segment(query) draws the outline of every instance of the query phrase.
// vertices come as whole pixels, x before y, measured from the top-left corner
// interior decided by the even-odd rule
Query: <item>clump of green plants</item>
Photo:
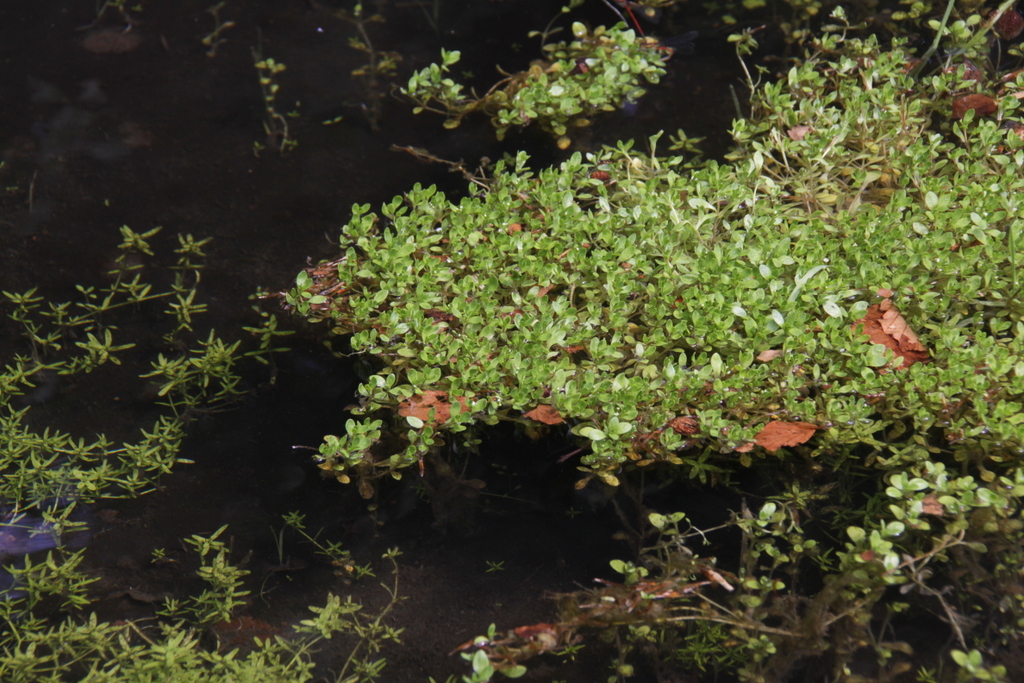
[[[601,112],[615,111],[627,101],[639,99],[645,92],[642,83],[656,84],[665,72],[663,61],[671,55],[671,50],[660,45],[656,40],[642,37],[622,24],[608,29],[601,27],[591,30],[578,21],[571,26],[575,41],[544,44],[545,60],[534,62],[527,71],[510,75],[496,83],[482,96],[471,93],[447,75],[460,58],[459,51],[442,51],[441,64],[435,64],[414,74],[401,92],[415,103],[414,112],[430,111],[446,115],[445,128],[456,128],[467,115],[480,111],[490,118],[500,140],[510,128],[527,126],[534,122],[557,137],[561,148],[569,147],[572,129],[588,126],[592,117]]]
[[[353,683],[377,680],[385,664],[380,648],[399,639],[400,632],[384,619],[399,600],[396,549],[383,556],[392,568],[392,579],[382,585],[389,596],[381,610],[368,614],[353,599],[331,595],[291,632],[248,642],[243,650],[210,647],[211,640],[246,601],[248,571],[233,563],[223,529],[186,539],[205,589],[197,595],[163,599],[156,620],[105,622],[90,612],[92,578],[83,567],[85,551],[64,544],[83,528],[81,508],[98,501],[140,495],[154,489],[161,476],[185,461],[179,454],[188,424],[199,415],[226,409],[246,395],[241,386],[240,362],[253,359],[268,363],[286,332],[278,329],[276,316],[261,312],[262,323],[246,329],[256,340],[247,351],[239,341],[228,343],[215,330],[201,336],[196,331],[199,316],[206,310],[198,291],[206,241],[180,235],[166,289],[148,283],[157,229],[140,234],[125,226],[114,264],[103,286],[78,286],[75,300],[50,302],[37,292],[3,293],[10,327],[21,336],[23,351],[13,356],[0,374],[0,583],[0,679],[7,681],[196,681],[200,680],[311,681],[316,644],[339,633],[354,639],[337,679]],[[90,374],[122,364],[138,342],[164,348],[141,379],[151,381],[162,415],[134,441],[120,444],[101,433],[87,439],[64,432],[37,416],[57,379],[86,385]],[[301,516],[291,515],[287,523],[355,577],[371,575],[368,568],[355,566],[336,543],[321,544],[305,530]],[[146,336],[140,340],[136,317],[147,316]]]
[[[739,564],[720,568],[666,515],[653,525],[669,536],[621,583],[583,601],[561,631],[547,623],[479,641],[473,668],[513,669],[529,656],[565,647],[584,628],[612,629],[624,640],[674,643],[680,661],[702,661],[751,681],[778,680],[812,670],[840,680],[865,659],[879,681],[922,665],[899,629],[904,619],[929,617],[937,630],[947,629],[954,647],[943,655],[945,677],[1000,676],[999,656],[1019,646],[1020,604],[1012,598],[1022,555],[1021,496],[1024,492],[1024,299],[1017,253],[1024,142],[1016,127],[1021,76],[1006,79],[991,111],[954,105],[965,86],[964,67],[912,78],[912,54],[835,31],[815,41],[812,54],[777,82],[756,86],[750,118],[733,123],[736,148],[725,163],[659,155],[659,135],[642,152],[627,142],[535,172],[524,154],[498,164],[487,184],[457,201],[420,185],[382,207],[356,206],[339,240],[340,256],[303,270],[284,299],[296,313],[348,338],[353,351],[371,358],[355,417],[320,447],[320,466],[344,482],[403,476],[440,460],[450,442],[472,450],[487,427],[502,421],[564,433],[578,451],[582,486],[595,477],[615,486],[640,470],[720,487],[756,479],[761,504],[736,511],[731,525],[743,533]],[[742,659],[708,655],[716,638],[742,650]]]
[[[359,603],[330,594],[322,607],[311,607],[312,616],[293,626],[291,634],[254,639],[243,648],[232,639],[233,648],[210,648],[204,634],[218,634],[217,625],[228,622],[248,591],[242,589],[242,581],[248,572],[230,563],[228,547],[217,538],[226,530],[221,528],[208,537],[196,535],[186,541],[197,553],[200,563],[197,573],[210,587],[194,598],[183,601],[168,599],[160,611],[160,620],[105,622],[85,613],[90,601],[85,589],[93,581],[78,570],[79,552],[69,561],[58,562],[53,555],[37,565],[30,561],[14,572],[22,585],[22,594],[0,602],[0,673],[6,681],[102,681],[122,683],[153,681],[263,681],[269,683],[313,681],[316,645],[339,634],[356,639],[335,680],[356,683],[378,680],[386,664],[380,649],[389,642],[399,642],[400,632],[383,621],[398,600],[397,550],[390,550],[383,556],[392,566],[392,581],[381,584],[390,598],[377,614],[364,614]],[[32,610],[53,594],[62,596],[65,609],[75,608],[75,615],[62,620],[38,618]],[[237,622],[236,629],[252,622]]]
[[[207,241],[179,235],[172,281],[167,291],[158,291],[143,279],[144,261],[153,254],[150,242],[160,228],[138,234],[126,226],[121,228],[122,242],[108,283],[100,287],[79,285],[77,301],[49,302],[34,289],[23,293],[2,292],[9,310],[7,316],[24,341],[24,351],[13,357],[0,376],[0,427],[2,434],[0,500],[21,510],[61,508],[61,520],[67,520],[73,505],[53,505],[54,501],[90,503],[103,498],[137,495],[151,489],[158,476],[168,472],[176,462],[186,423],[199,413],[222,409],[239,398],[238,342],[228,344],[212,330],[205,339],[192,340],[193,319],[206,308],[195,297]],[[160,354],[145,378],[158,383],[158,402],[168,409],[136,443],[116,444],[101,434],[89,441],[55,430],[36,431],[29,426],[31,405],[40,399],[25,394],[31,390],[46,392],[66,378],[88,375],[103,366],[117,366],[136,343],[117,339],[119,321],[127,320],[134,309],[166,301],[167,330],[162,340],[169,352]],[[265,328],[251,330],[261,336],[262,349],[250,353],[264,356],[275,350],[276,318],[267,314]]]
[[[224,409],[242,397],[238,361],[248,356],[267,362],[281,335],[275,315],[263,314],[263,325],[247,329],[259,338],[259,348],[242,353],[239,340],[229,344],[214,331],[198,339],[192,325],[206,307],[196,298],[206,241],[180,234],[168,289],[160,291],[144,279],[147,259],[153,256],[151,241],[161,229],[138,233],[125,226],[120,229],[122,241],[104,286],[78,286],[75,301],[50,302],[35,289],[23,293],[3,292],[9,324],[21,340],[21,351],[14,354],[0,374],[0,483],[0,505],[12,515],[40,514],[42,523],[55,537],[81,525],[74,521],[76,506],[90,504],[102,499],[135,496],[152,490],[159,478],[180,461],[179,452],[187,424],[198,415]],[[33,407],[57,396],[61,386],[74,377],[80,381],[101,368],[118,366],[137,343],[121,338],[122,326],[130,326],[133,315],[140,309],[165,305],[163,337],[146,342],[162,344],[163,351],[140,378],[154,384],[156,403],[165,409],[149,429],[143,429],[136,440],[119,444],[101,433],[85,439],[51,427],[38,431]]]

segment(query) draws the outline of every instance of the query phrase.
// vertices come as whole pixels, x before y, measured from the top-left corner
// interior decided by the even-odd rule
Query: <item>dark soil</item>
[[[210,312],[205,322],[226,334],[257,322],[248,297],[258,289],[284,290],[307,261],[334,256],[334,242],[354,203],[379,204],[418,182],[463,193],[463,178],[388,149],[395,144],[425,148],[438,157],[469,162],[527,148],[539,165],[558,161],[553,143],[534,130],[512,135],[500,145],[486,121],[473,120],[450,132],[430,115],[412,116],[407,105],[387,97],[378,131],[371,131],[361,106],[367,97],[351,74],[363,56],[347,46],[354,29],[334,16],[327,1],[227,1],[220,17],[236,22],[213,58],[200,40],[212,30],[211,0],[147,0],[130,31],[143,40],[128,53],[95,54],[83,46],[96,15],[91,1],[10,2],[0,9],[0,141],[4,163],[0,170],[0,287],[9,292],[37,287],[53,301],[74,298],[74,284],[100,284],[114,257],[121,224],[140,232],[162,225],[156,260],[168,263],[177,232],[212,238],[201,291]],[[316,447],[324,434],[341,432],[356,381],[348,365],[322,349],[319,330],[298,328],[273,386],[264,374],[252,377],[252,397],[232,411],[196,422],[181,456],[195,461],[163,480],[160,490],[135,500],[110,503],[93,510],[88,570],[97,576],[95,609],[107,620],[150,617],[163,596],[184,597],[199,588],[181,539],[227,526],[235,560],[251,572],[251,601],[239,613],[239,643],[252,635],[285,634],[331,591],[351,595],[371,611],[387,601],[377,582],[390,576],[378,557],[389,547],[400,548],[400,592],[405,598],[389,619],[403,630],[403,647],[387,649],[386,681],[424,681],[466,672],[465,662],[447,653],[495,623],[502,630],[555,618],[554,594],[592,586],[594,577],[615,579],[608,560],[631,557],[631,546],[612,537],[622,528],[610,505],[574,494],[575,466],[556,461],[572,447],[498,433],[463,478],[483,479],[488,487],[439,516],[413,481],[383,487],[374,512],[353,488],[322,479],[304,446]],[[537,55],[526,31],[543,27],[562,2],[522,1],[461,3],[444,1],[436,33],[417,4],[386,7],[387,23],[370,27],[379,48],[403,54],[401,81],[436,58],[442,45],[463,50],[464,64],[486,88],[496,63],[512,72]],[[735,56],[715,27],[677,18],[656,30],[665,35],[700,28],[696,55],[671,61],[669,76],[644,99],[633,116],[610,115],[573,148],[584,151],[626,136],[642,140],[661,129],[708,137],[705,149],[720,154],[729,140],[724,126],[734,115],[729,83],[737,83]],[[99,432],[126,438],[153,417],[152,400],[114,375],[98,375],[83,386],[61,386],[34,418],[83,435]],[[285,112],[302,102],[292,131],[300,146],[284,158],[270,149],[254,156],[253,142],[265,142],[262,101],[250,50],[262,36],[263,53],[287,65],[278,101]],[[359,562],[372,563],[379,577],[350,584],[296,536],[286,533],[281,558],[275,540],[283,512],[304,512],[309,529],[350,549]],[[528,680],[605,681],[611,655],[590,644],[576,661],[547,660],[533,664]],[[342,640],[321,654],[322,674],[329,678],[347,644]],[[127,357],[129,375],[146,367],[155,349],[143,345]],[[599,3],[588,10],[595,24],[617,19]],[[713,517],[723,514],[724,502],[691,499]],[[19,350],[9,329],[0,338],[5,359]],[[111,14],[100,27],[122,30],[127,26]],[[165,560],[153,562],[155,549],[164,549]]]

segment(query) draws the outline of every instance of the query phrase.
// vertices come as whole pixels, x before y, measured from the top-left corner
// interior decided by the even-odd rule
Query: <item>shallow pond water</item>
[[[465,192],[461,177],[391,150],[392,145],[414,145],[442,158],[471,161],[526,148],[539,165],[625,137],[641,140],[662,129],[707,137],[712,152],[725,150],[738,66],[719,29],[695,17],[681,29],[700,29],[695,55],[671,61],[668,77],[633,110],[608,116],[564,154],[537,130],[514,134],[499,144],[485,120],[472,120],[449,132],[435,116],[415,116],[397,99],[385,97],[378,130],[372,130],[365,115],[366,94],[350,75],[362,58],[348,43],[355,30],[332,14],[331,3],[307,1],[224,2],[219,18],[235,22],[212,57],[201,40],[213,30],[212,0],[147,0],[130,27],[115,15],[94,26],[96,8],[89,0],[7,3],[0,11],[0,136],[4,165],[0,170],[0,289],[19,292],[34,287],[55,301],[73,297],[75,284],[101,283],[114,258],[121,224],[140,232],[163,225],[156,250],[170,252],[177,232],[212,238],[201,291],[210,310],[204,323],[225,332],[254,323],[249,296],[259,288],[285,289],[307,260],[333,257],[335,239],[354,202],[378,205],[417,182]],[[112,620],[150,617],[164,596],[184,596],[199,586],[180,539],[227,525],[233,557],[250,571],[251,600],[238,612],[236,641],[285,632],[330,590],[349,592],[371,610],[386,598],[374,579],[349,584],[297,538],[279,533],[282,513],[301,510],[310,528],[350,549],[358,561],[373,563],[387,547],[400,548],[400,603],[390,618],[404,630],[402,648],[389,648],[386,681],[420,681],[465,672],[464,662],[447,653],[494,622],[502,629],[551,619],[555,608],[549,596],[614,577],[607,561],[630,554],[630,546],[612,538],[619,524],[610,507],[573,496],[574,467],[557,463],[560,444],[532,443],[501,434],[483,445],[489,461],[471,476],[488,480],[484,496],[473,490],[464,518],[441,525],[419,489],[410,484],[384,488],[373,512],[352,488],[322,480],[304,446],[317,446],[324,434],[339,432],[357,380],[348,364],[323,350],[318,332],[293,321],[296,330],[273,385],[253,376],[251,397],[232,411],[195,422],[181,455],[194,462],[162,480],[160,490],[134,500],[103,503],[89,511],[88,571],[99,577],[93,591],[99,616]],[[385,7],[387,22],[370,28],[380,49],[401,52],[399,82],[437,57],[441,46],[461,49],[481,85],[491,79],[495,62],[510,70],[524,67],[537,53],[525,34],[557,14],[560,2],[446,2],[433,29],[417,3]],[[152,397],[111,374],[81,385],[52,384],[36,397],[36,421],[76,433],[130,434],[153,415]],[[251,50],[257,46],[285,66],[278,101],[284,111],[299,103],[290,131],[299,145],[285,157],[268,149],[255,156],[254,142],[264,143],[263,106]],[[531,668],[530,680],[594,681],[607,677],[607,658],[595,655],[572,662],[546,661]],[[329,677],[343,642],[320,654],[321,675]],[[598,2],[586,12],[593,23],[617,20]],[[20,349],[10,329],[0,334],[5,359]],[[138,371],[151,360],[144,348],[125,360]],[[158,548],[167,561],[151,561]]]

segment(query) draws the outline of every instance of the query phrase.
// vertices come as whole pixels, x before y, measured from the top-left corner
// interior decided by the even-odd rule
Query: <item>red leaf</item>
[[[755,442],[770,451],[774,452],[780,448],[799,445],[804,443],[810,439],[819,428],[815,425],[803,422],[793,422],[771,421],[762,428],[755,438]]]
[[[676,433],[689,436],[697,433],[700,429],[699,422],[699,418],[692,416],[680,416],[674,418],[667,423],[667,426],[674,430]]]
[[[939,502],[938,497],[935,493],[928,493],[923,499],[922,513],[938,516],[942,516],[945,507]]]
[[[434,426],[447,422],[451,416],[451,404],[447,393],[442,391],[429,390],[421,394],[416,395],[405,401],[400,402],[398,408],[398,414],[403,417],[412,416]],[[456,397],[465,411],[468,407],[465,397]],[[434,420],[430,420],[430,409],[434,409]]]
[[[549,405],[539,404],[536,408],[524,414],[524,417],[546,424],[551,425],[559,424],[564,422],[564,420],[556,408]]]
[[[794,141],[802,141],[806,135],[814,130],[810,126],[800,125],[787,130],[787,135]]]
[[[1024,19],[1017,10],[1010,9],[1000,16],[993,26],[994,31],[1002,38],[1007,41],[1012,40],[1021,34],[1024,29]]]
[[[880,303],[869,307],[864,317],[853,324],[853,331],[858,334],[858,327],[862,327],[862,333],[868,335],[870,342],[883,345],[892,350],[897,358],[904,359],[898,369],[903,369],[917,362],[925,362],[929,360],[929,354],[890,299],[885,299]]]
[[[983,71],[976,66],[970,59],[965,59],[959,62],[953,63],[943,69],[943,73],[950,74],[956,74],[962,64],[964,68],[964,79],[973,81],[979,84],[983,83],[986,77]]]
[[[555,625],[547,623],[539,623],[533,625],[521,626],[514,629],[515,635],[521,638],[529,638],[541,633],[546,633],[551,634],[555,632],[557,627]]]
[[[952,119],[962,119],[968,110],[975,110],[978,116],[986,116],[995,112],[999,108],[994,99],[986,95],[974,93],[958,97],[954,99],[952,107]]]

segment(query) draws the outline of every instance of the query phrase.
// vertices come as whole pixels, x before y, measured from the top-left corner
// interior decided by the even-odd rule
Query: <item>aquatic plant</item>
[[[142,278],[144,259],[153,254],[149,241],[160,229],[137,234],[125,225],[109,282],[101,287],[78,285],[78,301],[49,302],[34,289],[23,293],[2,292],[9,309],[7,316],[24,340],[24,352],[15,356],[0,375],[0,437],[4,446],[0,450],[0,500],[23,511],[36,510],[59,517],[48,522],[66,522],[73,507],[69,502],[89,503],[101,498],[137,495],[151,489],[158,476],[168,472],[176,462],[185,424],[198,413],[222,408],[240,397],[239,380],[233,358],[239,344],[227,344],[213,332],[184,353],[178,351],[191,334],[193,318],[206,308],[195,297],[206,241],[180,235],[170,289],[160,292]],[[52,429],[39,433],[29,427],[28,415],[32,404],[51,397],[59,381],[121,363],[120,356],[136,346],[134,342],[119,343],[117,321],[137,307],[167,302],[165,344],[176,352],[159,355],[151,371],[142,376],[159,382],[158,401],[169,409],[148,431],[143,431],[138,442],[117,445],[101,434],[91,443]],[[274,322],[261,333],[268,346],[254,354],[268,354],[273,350],[269,339],[280,335]],[[28,393],[45,389],[45,394]]]
[[[188,542],[201,555],[198,573],[211,587],[187,605],[167,599],[159,620],[105,622],[90,614],[86,618],[44,619],[30,612],[48,595],[64,595],[65,607],[86,610],[90,601],[85,591],[90,580],[79,571],[80,553],[59,563],[52,555],[43,563],[32,563],[17,572],[24,588],[22,596],[0,602],[0,678],[12,681],[68,680],[128,683],[150,681],[228,681],[302,682],[314,679],[313,653],[319,643],[341,633],[351,635],[356,641],[341,666],[337,680],[351,683],[377,681],[386,663],[379,655],[382,645],[399,640],[401,631],[384,623],[384,618],[401,598],[398,594],[397,550],[390,550],[383,556],[392,566],[392,580],[381,584],[390,598],[376,614],[363,614],[361,604],[329,593],[323,605],[311,607],[312,616],[293,626],[293,634],[251,639],[243,644],[230,637],[233,630],[253,629],[261,624],[249,618],[228,621],[243,592],[239,582],[246,573],[229,562],[227,548],[217,538],[223,528],[209,537],[193,536]],[[225,647],[209,647],[210,635],[224,641]]]
[[[298,117],[298,102],[294,103],[296,108],[289,112],[283,113],[278,109],[277,97],[280,90],[279,76],[287,69],[286,65],[269,57],[263,57],[262,44],[257,48],[251,48],[253,64],[256,70],[263,100],[264,116],[263,126],[266,135],[265,144],[254,140],[253,147],[254,154],[258,157],[263,150],[269,148],[285,155],[297,146],[298,142],[292,135],[289,120]]]
[[[225,44],[228,40],[224,36],[226,31],[237,26],[235,21],[222,19],[220,15],[226,4],[226,1],[222,1],[210,6],[206,8],[206,12],[212,16],[214,23],[214,29],[202,39],[201,43],[208,48],[206,54],[210,58],[215,57],[221,45]]]
[[[574,22],[572,31],[576,41],[544,44],[545,59],[533,63],[528,71],[510,75],[496,83],[482,96],[470,93],[447,75],[461,57],[458,51],[442,51],[441,64],[434,64],[414,74],[401,92],[415,104],[414,112],[428,111],[445,114],[445,128],[458,128],[463,118],[477,111],[489,116],[500,140],[510,128],[527,126],[534,122],[557,137],[559,147],[566,148],[570,144],[572,129],[590,126],[590,119],[600,112],[614,111],[628,101],[638,100],[645,93],[643,83],[656,84],[665,72],[663,61],[671,56],[672,50],[661,45],[657,40],[646,38],[622,24],[610,28],[598,27],[591,31],[581,23]]]
[[[716,487],[758,480],[760,505],[734,513],[744,540],[736,566],[719,567],[661,517],[655,526],[669,534],[674,559],[648,553],[640,575],[579,601],[575,616],[479,640],[467,654],[495,669],[518,667],[527,657],[565,647],[579,630],[610,630],[624,642],[677,642],[681,660],[703,658],[716,637],[742,649],[743,658],[714,660],[747,680],[776,680],[814,669],[842,679],[856,660],[881,681],[922,665],[900,632],[900,615],[938,614],[934,629],[948,629],[959,654],[944,653],[948,666],[998,673],[988,662],[1019,646],[1020,601],[1010,597],[1021,560],[1024,432],[1024,310],[1017,254],[1024,145],[1017,116],[1022,78],[968,80],[965,65],[914,79],[910,52],[846,36],[841,12],[805,62],[791,68],[779,82],[755,86],[751,117],[734,122],[735,149],[725,164],[658,155],[659,135],[640,153],[629,143],[571,158],[555,168],[532,171],[524,154],[498,164],[491,178],[457,202],[420,185],[382,207],[356,206],[339,239],[340,256],[303,270],[283,299],[296,313],[348,339],[353,351],[372,359],[353,419],[321,446],[318,462],[343,482],[420,474],[442,461],[449,443],[472,451],[487,426],[509,420],[533,436],[546,430],[570,438],[565,457],[579,456],[580,486],[595,477],[614,485],[641,470]],[[956,106],[968,88],[985,106]]]
[[[379,132],[379,125],[383,112],[383,102],[387,92],[386,84],[396,75],[398,65],[402,60],[401,54],[395,51],[382,51],[375,47],[368,30],[369,24],[385,22],[384,16],[378,11],[368,15],[361,3],[357,3],[351,11],[343,9],[336,10],[335,16],[356,28],[357,35],[349,39],[349,46],[366,56],[367,62],[352,71],[350,75],[362,83],[364,93],[364,100],[361,105],[371,129]]]
[[[399,640],[400,631],[384,621],[399,599],[396,549],[383,555],[392,570],[391,580],[382,585],[388,597],[380,611],[365,613],[353,599],[331,595],[291,632],[241,643],[224,635],[254,624],[255,620],[234,615],[248,593],[245,570],[235,564],[222,527],[209,536],[197,534],[186,540],[197,575],[208,585],[199,595],[162,598],[144,595],[139,598],[161,602],[157,619],[107,622],[90,613],[92,576],[83,568],[88,506],[99,501],[144,494],[156,486],[161,476],[183,461],[179,451],[188,424],[199,414],[225,409],[243,396],[237,363],[248,358],[268,362],[286,331],[278,330],[276,316],[262,311],[262,323],[246,330],[256,340],[247,351],[239,341],[228,343],[215,331],[199,337],[194,328],[205,307],[198,290],[206,240],[180,235],[167,288],[161,291],[144,278],[157,229],[139,234],[126,226],[107,282],[100,286],[79,285],[77,301],[49,302],[35,290],[19,294],[4,292],[11,324],[24,340],[24,352],[12,358],[0,375],[0,636],[0,681],[76,680],[123,682],[220,680],[311,681],[316,644],[342,632],[355,638],[338,678],[351,683],[376,680],[383,670],[382,645]],[[136,442],[119,445],[100,433],[89,442],[49,426],[38,430],[33,407],[57,397],[56,379],[86,381],[89,373],[118,364],[141,341],[165,348],[142,378],[155,382],[156,402],[164,411]],[[336,543],[318,544],[318,549],[336,562],[350,557]],[[314,542],[297,515],[287,522]],[[370,576],[368,568],[351,565],[350,575]],[[148,317],[143,334],[133,319],[141,314]],[[163,308],[163,327],[152,325]]]

